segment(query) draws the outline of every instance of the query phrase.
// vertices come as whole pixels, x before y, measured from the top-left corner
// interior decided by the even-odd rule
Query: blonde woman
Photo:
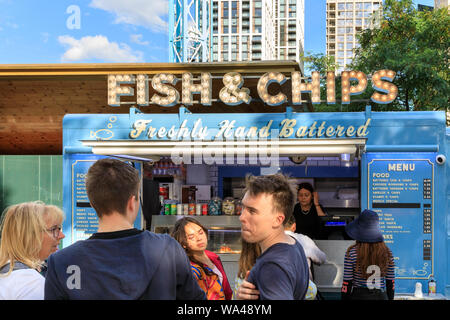
[[[60,242],[65,237],[61,230],[61,226],[63,219],[63,211],[54,205],[46,205],[41,201],[22,203],[10,206],[4,211],[1,224],[0,259],[0,300],[39,300],[44,299],[44,290],[45,278],[39,273],[49,255],[56,251]]]

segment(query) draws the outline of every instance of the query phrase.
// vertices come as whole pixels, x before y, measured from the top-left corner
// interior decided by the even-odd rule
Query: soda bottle
[[[428,295],[431,296],[435,296],[436,294],[436,283],[434,279],[433,275],[430,275],[430,277],[428,283]]]

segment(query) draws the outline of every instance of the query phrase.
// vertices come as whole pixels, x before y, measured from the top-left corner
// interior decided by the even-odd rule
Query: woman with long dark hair
[[[346,253],[344,263],[344,274],[341,295],[342,299],[359,300],[392,300],[394,297],[394,279],[395,281],[394,260],[391,250],[386,246],[378,224],[379,219],[378,214],[370,210],[364,210],[359,217],[346,226],[346,232],[351,238],[356,240],[356,244],[349,247]]]
[[[190,217],[185,217],[177,221],[171,234],[181,245],[185,250],[188,257],[191,263],[191,267],[193,274],[202,290],[205,291],[208,300],[231,300],[232,295],[232,291],[219,256],[211,251],[206,250],[208,243],[208,230],[196,220]]]
[[[297,199],[299,202],[295,205],[293,215],[295,219],[296,225],[295,233],[303,234],[306,235],[312,239],[318,239],[320,235],[321,222],[319,216],[326,216],[326,213],[319,203],[319,198],[318,193],[314,191],[313,186],[309,183],[305,182],[298,185]]]

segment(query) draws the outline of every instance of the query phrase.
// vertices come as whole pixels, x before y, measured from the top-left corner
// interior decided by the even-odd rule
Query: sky
[[[18,0],[0,0],[0,64],[70,63],[169,62],[168,43],[168,0]],[[312,53],[325,53],[325,10],[326,0],[305,0],[305,51]],[[434,0],[416,0],[416,4],[434,5]]]

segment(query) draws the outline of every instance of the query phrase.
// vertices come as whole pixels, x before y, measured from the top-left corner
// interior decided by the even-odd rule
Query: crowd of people
[[[97,213],[99,224],[97,232],[87,239],[58,250],[59,242],[65,237],[61,228],[64,216],[60,208],[37,201],[9,206],[3,213],[1,224],[0,259],[0,300],[113,299],[136,299],[229,300],[233,299],[264,300],[314,300],[320,297],[314,278],[312,265],[325,263],[327,257],[312,240],[317,233],[317,218],[326,214],[320,205],[318,196],[310,184],[302,183],[295,189],[286,176],[279,174],[263,176],[248,176],[240,214],[242,247],[239,262],[239,268],[232,290],[220,257],[208,249],[208,230],[193,217],[183,217],[177,221],[171,234],[159,234],[133,228],[140,206],[140,181],[138,171],[127,163],[113,159],[102,159],[91,165],[86,178],[86,190],[90,203]],[[348,248],[345,258],[344,275],[341,292],[343,299],[394,299],[394,262],[392,253],[384,243],[378,224],[378,214],[365,209],[346,229],[347,234],[357,242]],[[370,285],[370,266],[378,266],[379,274],[374,285]]]

